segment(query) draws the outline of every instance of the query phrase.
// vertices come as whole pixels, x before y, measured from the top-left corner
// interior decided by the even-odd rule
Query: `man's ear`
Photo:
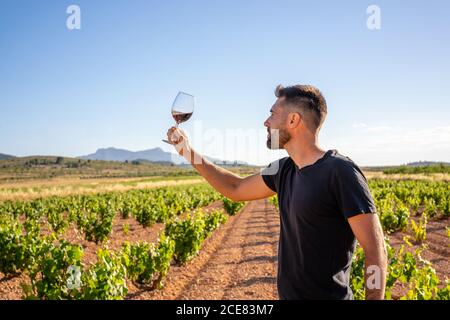
[[[289,113],[288,118],[288,123],[287,125],[291,128],[296,128],[300,123],[302,119],[301,115],[297,112],[291,112],[293,113]]]

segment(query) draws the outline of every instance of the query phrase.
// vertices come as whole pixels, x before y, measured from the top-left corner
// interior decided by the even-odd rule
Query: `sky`
[[[180,126],[188,133],[194,148],[209,156],[229,160],[236,159],[262,165],[284,156],[285,152],[266,149],[266,130],[263,125],[275,100],[274,90],[277,85],[312,84],[319,88],[327,100],[328,114],[319,137],[322,149],[336,149],[362,166],[401,164],[420,160],[450,161],[450,2],[445,0],[420,1],[378,0],[367,1],[205,0],[164,1],[148,0],[78,0],[42,0],[38,1],[2,0],[0,4],[0,152],[17,156],[36,155],[78,156],[93,153],[97,148],[114,147],[136,151],[157,147],[173,152],[172,147],[161,141],[174,122],[170,114],[171,105],[178,91],[189,92],[197,97],[193,118]],[[67,21],[72,15],[66,11],[71,4],[80,7],[80,29],[68,29]],[[379,7],[378,29],[369,28],[367,22],[373,22],[373,11],[367,11],[370,4]]]

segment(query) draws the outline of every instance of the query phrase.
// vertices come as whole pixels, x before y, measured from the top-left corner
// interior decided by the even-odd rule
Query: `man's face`
[[[270,117],[263,123],[267,128],[268,133],[267,140],[267,147],[270,149],[283,149],[285,145],[291,138],[291,136],[287,129],[285,125],[287,117],[287,112],[285,112],[283,105],[284,97],[282,97],[277,99],[275,103],[270,110]]]

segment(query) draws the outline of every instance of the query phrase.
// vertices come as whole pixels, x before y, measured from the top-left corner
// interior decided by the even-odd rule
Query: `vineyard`
[[[32,299],[121,299],[127,295],[127,280],[147,285],[150,289],[162,287],[164,278],[172,263],[183,264],[193,259],[199,252],[202,242],[216,229],[227,220],[228,215],[222,210],[203,210],[202,208],[218,200],[222,199],[229,214],[234,214],[241,206],[221,197],[205,184],[185,187],[162,188],[151,190],[133,190],[123,193],[112,192],[104,194],[63,197],[54,197],[29,201],[5,201],[0,206],[0,272],[7,278],[25,274],[28,280],[21,284],[23,291],[23,298]],[[156,241],[152,243],[142,242],[131,243],[125,242],[116,250],[108,250],[108,242],[113,230],[114,221],[118,216],[123,219],[133,219],[144,228],[149,228],[156,224],[163,225],[163,229]],[[68,242],[63,236],[71,227],[87,241],[99,246],[95,263],[86,266],[83,261],[84,250],[81,245]],[[129,226],[123,225],[123,232],[127,234]]]
[[[405,294],[395,297],[400,299],[417,300],[428,300],[432,299],[445,300],[450,300],[450,281],[448,269],[443,279],[439,279],[431,261],[423,258],[428,250],[437,251],[443,260],[444,265],[448,265],[448,249],[450,245],[450,238],[448,222],[450,215],[450,185],[447,181],[375,180],[368,181],[376,205],[382,226],[386,236],[386,245],[389,259],[386,295],[386,299],[391,299],[394,287],[404,286]],[[364,253],[358,246],[352,265],[352,288],[357,299],[362,299],[364,295],[363,284],[363,273]],[[435,234],[432,242],[427,243],[427,233],[429,221],[435,222],[435,226],[443,224],[445,228],[446,234],[439,234],[441,237],[437,243]],[[391,234],[395,233],[401,234],[403,242],[394,249],[390,242]],[[436,248],[436,243],[441,247]]]
[[[276,298],[275,294],[266,288],[274,288],[276,256],[276,242],[278,234],[277,197],[269,199],[274,206],[263,200],[248,203],[234,202],[222,197],[210,187],[204,184],[65,196],[55,196],[25,201],[9,200],[0,203],[0,298],[10,298],[9,292],[21,292],[13,298],[36,299],[122,299],[145,298],[198,298],[202,293],[211,298],[254,298],[260,289],[263,298]],[[447,181],[378,180],[373,178],[369,183],[386,236],[389,259],[386,299],[450,299],[448,260],[450,232],[448,221],[450,214],[450,187]],[[356,299],[364,298],[364,252],[358,247],[353,260],[351,284]],[[236,281],[239,277],[248,290],[239,290]],[[248,278],[258,272],[259,283],[250,282]],[[202,281],[203,277],[217,273],[217,277]],[[436,235],[436,228],[447,233]],[[263,247],[267,253],[263,259],[261,255]],[[226,294],[212,290],[216,286]],[[249,260],[258,264],[243,263]]]
[[[422,258],[430,248],[427,242],[427,226],[430,221],[445,225],[445,235],[440,234],[441,238],[447,237],[439,243],[439,248],[433,243],[433,251],[438,251],[440,258],[448,268],[448,249],[450,245],[450,229],[448,225],[448,220],[450,216],[450,184],[445,181],[381,180],[369,180],[369,186],[376,205],[383,229],[386,236],[385,240],[389,261],[386,288],[386,299],[393,299],[393,289],[403,288],[402,292],[396,292],[395,299],[422,300],[428,300],[432,299],[445,300],[450,300],[450,282],[448,269],[445,273],[444,279],[439,279],[432,262]],[[364,251],[358,246],[352,262],[351,286],[356,299],[364,299]],[[390,234],[402,235],[401,243],[397,242],[396,249],[391,245]],[[269,201],[278,207],[277,197],[272,197]]]

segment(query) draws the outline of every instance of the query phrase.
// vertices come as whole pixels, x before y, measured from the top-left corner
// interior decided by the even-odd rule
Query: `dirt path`
[[[129,299],[277,299],[276,282],[277,248],[279,233],[279,219],[277,209],[265,200],[250,202],[242,212],[232,218],[206,241],[199,256],[190,263],[184,266],[173,266],[166,280],[166,285],[164,289],[151,292],[133,287],[130,291]],[[429,222],[427,240],[428,249],[423,252],[422,256],[432,262],[438,276],[442,280],[450,276],[448,260],[449,253],[448,240],[444,230],[448,224],[448,219]],[[397,249],[403,242],[402,238],[406,233],[398,232],[391,235],[391,245]],[[398,282],[392,292],[394,298],[404,295],[407,290],[405,285]],[[419,245],[414,245],[410,250],[414,250]]]
[[[278,214],[274,207],[265,200],[249,202],[237,215],[230,217],[228,222],[212,234],[205,242],[199,255],[191,262],[183,266],[172,266],[165,281],[166,285],[162,290],[149,291],[148,288],[135,286],[132,282],[128,281],[129,294],[126,299],[277,299],[276,280],[277,251],[279,228],[279,219]],[[114,231],[108,242],[111,249],[117,249],[124,240],[134,240],[138,239],[153,242],[162,228],[158,223],[150,228],[144,229],[132,219],[123,220],[119,216],[114,226]],[[27,277],[23,274],[17,278],[7,279],[0,273],[0,299],[20,299],[22,294],[20,283],[27,282]],[[68,232],[67,237],[74,242],[84,244],[86,257],[85,263],[94,262],[97,245],[78,238],[76,234]],[[122,223],[128,223],[131,231],[128,235],[123,234]],[[217,202],[205,207],[210,208],[219,207]]]
[[[173,266],[169,272],[164,289],[150,292],[130,285],[129,299],[278,299],[276,288],[276,273],[279,226],[278,212],[266,200],[252,201],[237,215],[233,217],[222,227],[206,240],[199,256],[185,266]]]
[[[239,214],[229,218],[228,222],[213,233],[203,244],[200,254],[189,263],[183,266],[172,265],[165,282],[165,287],[161,290],[148,291],[148,288],[136,286],[132,282],[128,283],[129,293],[127,299],[244,299],[278,299],[276,287],[277,257],[277,251],[279,232],[279,218],[277,210],[266,200],[250,201]],[[445,229],[448,225],[449,219],[430,221],[427,230],[427,241],[429,248],[423,254],[424,258],[429,259],[433,264],[440,279],[450,276],[449,270],[448,257],[450,253]],[[20,299],[20,277],[12,280],[0,279],[0,298]],[[132,236],[151,241],[150,237],[155,237],[158,226],[154,226],[153,233],[142,229],[133,222],[129,222]],[[122,231],[118,226],[110,243],[118,246],[123,242]],[[391,237],[391,244],[395,247],[400,246],[405,233],[393,233]],[[393,290],[393,297],[403,294],[407,287],[399,286]],[[215,208],[216,203],[209,206]]]

